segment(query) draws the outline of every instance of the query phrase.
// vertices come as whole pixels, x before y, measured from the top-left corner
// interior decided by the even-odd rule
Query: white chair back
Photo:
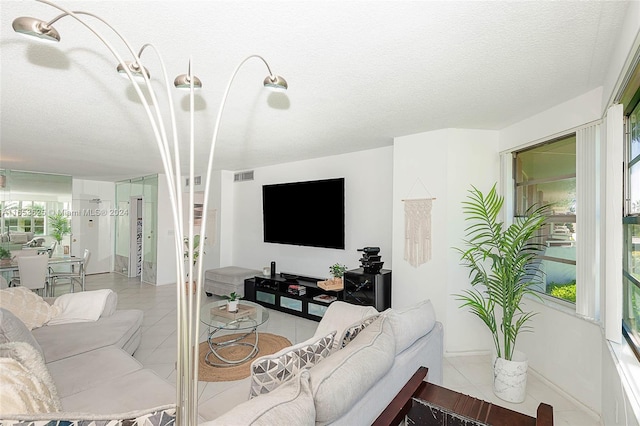
[[[87,265],[89,262],[91,254],[91,252],[89,249],[85,249],[84,251],[82,267],[83,271],[86,272]]]
[[[51,245],[47,251],[48,251],[48,257],[50,258],[52,257],[56,247],[57,243],[57,241],[54,241]]]
[[[46,256],[22,256],[17,259],[20,278],[20,285],[33,290],[45,289],[48,275],[48,264],[49,258]]]

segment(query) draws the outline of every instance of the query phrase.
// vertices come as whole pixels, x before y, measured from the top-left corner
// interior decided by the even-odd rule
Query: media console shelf
[[[321,319],[330,303],[335,300],[343,300],[343,290],[334,291],[318,288],[317,282],[325,279],[282,273],[274,277],[264,276],[257,276],[245,280],[245,294],[244,299],[255,302],[269,308],[317,321]],[[327,301],[317,300],[317,297],[326,297]]]

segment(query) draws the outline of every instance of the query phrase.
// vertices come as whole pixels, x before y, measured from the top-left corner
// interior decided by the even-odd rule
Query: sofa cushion
[[[61,405],[57,394],[55,385],[46,367],[39,351],[29,344],[24,342],[13,342],[0,345],[0,418],[4,419],[7,414],[28,413],[43,413],[60,411]]]
[[[253,361],[251,365],[251,371],[250,398],[272,391],[285,382],[298,375],[301,370],[310,368],[317,364],[325,358],[329,356],[336,333],[336,330],[327,335],[319,338],[314,338],[296,345],[288,347],[274,354],[261,357]]]
[[[395,310],[391,309],[384,312],[389,319],[395,337],[396,345],[396,354],[400,353],[413,344],[419,338],[429,333],[434,326],[436,321],[435,312],[430,300],[424,300],[410,307],[400,310]]]
[[[91,413],[97,415],[109,415],[171,404],[175,404],[176,396],[176,388],[152,370],[148,369],[141,369],[125,375],[113,377],[101,383],[71,395],[61,397],[62,406],[64,411],[71,412]]]
[[[142,364],[123,350],[114,346],[108,346],[48,363],[47,367],[55,383],[58,395],[62,398],[75,394],[108,381],[115,377],[123,376],[142,369]]]
[[[371,306],[363,306],[350,304],[342,301],[335,301],[329,305],[316,330],[314,336],[323,336],[334,330],[338,331],[334,340],[333,350],[337,349],[340,337],[344,335],[345,329],[370,316],[379,313],[376,309]]]
[[[392,365],[395,355],[395,342],[388,319],[381,315],[377,320],[365,328],[343,349],[335,352],[325,360],[310,370],[311,386],[316,407],[316,424],[328,424],[339,418],[345,413],[379,380],[383,377]]]
[[[15,287],[1,290],[0,291],[0,308],[4,308],[10,311],[22,321],[29,330],[40,327],[59,314],[61,310],[59,307],[52,306],[46,302],[43,298],[32,291],[24,287]]]
[[[111,345],[124,348],[132,354],[135,347],[127,348],[129,341],[140,333],[143,317],[143,311],[131,309],[132,310],[119,310],[109,317],[103,317],[94,322],[76,323],[46,326],[33,330],[33,335],[43,349],[46,361],[50,362]]]
[[[309,383],[309,371],[303,370],[294,378],[271,392],[241,403],[231,410],[213,421],[200,423],[200,426],[233,426],[240,425],[267,426],[288,424],[289,425],[313,425],[316,417],[314,402]]]
[[[10,233],[9,234],[9,240],[11,243],[18,244],[24,244],[28,242],[29,240],[33,238],[33,233],[17,232],[12,232]]]
[[[345,329],[343,334],[337,343],[337,349],[342,349],[349,343],[365,328],[372,323],[378,318],[380,314],[375,314],[353,324]]]
[[[29,344],[39,351],[42,356],[45,357],[42,349],[25,324],[10,311],[0,307],[0,344],[14,342],[24,342]]]

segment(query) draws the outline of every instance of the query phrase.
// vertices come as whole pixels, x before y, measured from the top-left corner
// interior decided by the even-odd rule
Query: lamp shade
[[[40,19],[29,17],[19,17],[14,20],[12,26],[14,30],[18,33],[45,41],[52,42],[60,42],[60,36],[56,29]]]
[[[174,86],[179,89],[183,89],[190,90],[190,77],[186,74],[181,74],[175,78],[174,82]],[[193,75],[193,85],[194,89],[198,89],[202,88],[202,84],[201,80],[197,77]]]
[[[273,90],[278,91],[285,91],[288,89],[288,85],[285,79],[278,75],[272,75],[274,76],[268,75],[264,80],[264,86]]]
[[[117,72],[124,78],[128,79],[129,77],[125,70],[125,66],[127,67],[135,79],[139,81],[144,81],[144,77],[141,70],[143,70],[147,77],[150,78],[150,73],[145,67],[138,65],[138,63],[128,61],[124,61],[124,66],[121,62],[117,67]]]

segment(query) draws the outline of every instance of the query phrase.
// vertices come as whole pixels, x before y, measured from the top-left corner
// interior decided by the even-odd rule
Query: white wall
[[[530,367],[583,404],[599,414],[601,413],[602,388],[603,384],[601,374],[603,338],[600,325],[591,321],[585,320],[572,313],[545,305],[533,300],[526,300],[523,306],[525,310],[539,313],[531,321],[533,332],[520,334],[516,347],[527,355]]]
[[[562,313],[555,308],[531,301],[532,306],[539,314],[533,323],[535,332],[522,335],[518,343],[518,348],[527,354],[530,367],[567,392],[582,403],[600,413],[601,403],[601,347],[603,342],[599,326],[571,314]],[[523,145],[552,138],[558,134],[590,122],[601,119],[602,111],[602,89],[598,88],[513,125],[500,131],[500,151],[507,151]]]
[[[82,256],[85,248],[91,249],[91,257],[87,269],[88,274],[109,272],[113,270],[115,239],[115,217],[112,213],[115,207],[115,183],[89,180],[73,179],[72,184],[72,206],[74,214],[71,219],[72,232],[71,253],[75,256]],[[93,215],[89,210],[95,212],[98,208],[101,213]],[[100,203],[89,202],[96,199],[101,199]],[[103,216],[102,212],[107,212]]]
[[[455,129],[447,129],[395,138],[394,143],[393,200],[393,308],[400,308],[428,298],[432,300],[438,320],[443,323],[445,331],[445,352],[485,351],[491,348],[491,338],[485,326],[475,317],[459,308],[459,304],[452,295],[470,287],[467,270],[459,265],[459,256],[452,247],[460,247],[464,234],[465,224],[461,204],[472,184],[485,193],[499,178],[498,134],[494,131]],[[430,196],[437,198],[433,201],[431,222],[432,234],[432,260],[414,269],[404,259],[404,205],[402,199]]]
[[[233,265],[258,269],[269,265],[272,260],[276,262],[278,272],[286,272],[321,278],[329,277],[329,266],[337,262],[343,263],[350,269],[358,267],[361,254],[357,249],[367,246],[380,246],[384,268],[392,269],[391,236],[391,207],[393,152],[392,146],[376,149],[255,169],[254,176],[255,180],[235,183],[225,180],[222,193],[226,203],[221,206],[222,227],[230,226],[229,212],[225,206],[233,199],[233,241],[231,261]],[[262,185],[333,178],[345,177],[345,250],[263,243],[262,212]],[[318,209],[331,208],[331,200],[318,199]],[[232,197],[224,188],[234,188]],[[292,208],[296,206],[282,206]],[[223,234],[223,243],[226,238]]]
[[[601,104],[602,94],[602,88],[600,87],[519,122],[499,131],[500,151],[506,151],[543,139],[551,139],[557,134],[602,118],[602,108]]]

